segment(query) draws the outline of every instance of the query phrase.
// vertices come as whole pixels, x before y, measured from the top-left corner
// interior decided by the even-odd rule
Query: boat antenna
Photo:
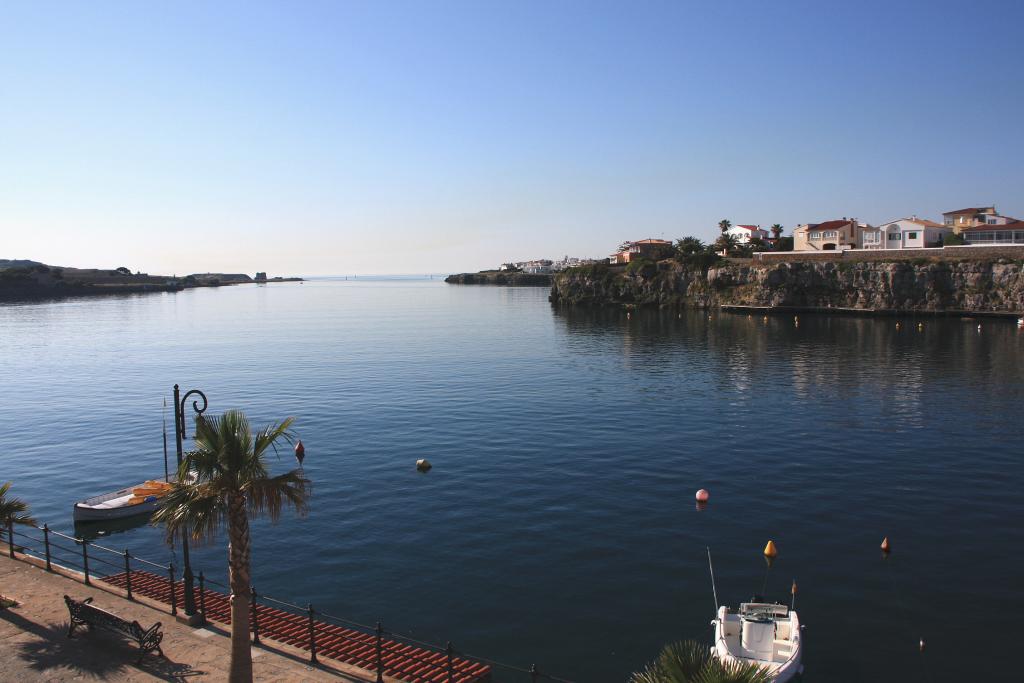
[[[717,591],[713,572],[713,568],[710,550],[709,546],[706,546],[707,553],[709,564],[709,568],[712,584],[714,600],[715,600],[715,613],[717,616],[719,608],[719,604],[717,596]]]
[[[792,582],[791,591],[791,605],[790,609],[791,611],[795,610],[795,604],[796,596],[798,591],[797,584],[795,577]]]
[[[163,397],[163,448],[165,471],[165,482],[169,482],[168,454],[167,441],[167,437],[166,406],[166,397]]]

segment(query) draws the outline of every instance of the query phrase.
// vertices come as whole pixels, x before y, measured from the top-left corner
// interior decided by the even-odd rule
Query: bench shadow
[[[190,665],[175,662],[155,654],[148,654],[136,665],[139,649],[98,629],[91,631],[86,627],[78,627],[73,638],[67,638],[69,621],[54,625],[38,623],[24,617],[11,610],[1,610],[0,618],[36,637],[29,641],[16,644],[17,656],[26,662],[31,669],[41,672],[49,672],[60,669],[72,669],[104,679],[130,668],[135,668],[167,681],[182,681],[206,673],[193,669]]]

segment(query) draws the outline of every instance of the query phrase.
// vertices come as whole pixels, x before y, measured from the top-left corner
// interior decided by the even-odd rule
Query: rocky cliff
[[[606,267],[576,269],[554,277],[550,298],[552,302],[573,305],[712,307],[733,305],[767,307],[832,308],[909,311],[960,311],[1024,313],[1024,268],[1021,261],[996,260],[921,261],[878,262],[788,262],[765,265],[723,263],[704,271],[668,260],[633,273]]]

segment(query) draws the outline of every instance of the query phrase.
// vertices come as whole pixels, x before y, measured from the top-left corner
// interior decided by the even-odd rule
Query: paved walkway
[[[230,643],[225,631],[213,627],[195,628],[179,622],[157,603],[142,598],[129,602],[119,590],[96,582],[90,587],[75,579],[76,573],[50,573],[32,563],[0,555],[0,594],[19,603],[16,607],[0,610],[0,681],[28,682],[33,681],[221,681],[227,679]],[[76,599],[93,597],[96,605],[129,620],[137,620],[146,628],[158,621],[162,622],[164,637],[162,646],[166,659],[150,654],[137,665],[138,648],[131,642],[101,629],[76,631],[74,639],[67,639],[68,612],[63,599],[64,593]],[[344,681],[375,681],[373,673],[343,665],[310,667],[305,652],[289,646],[269,643],[253,650],[254,679],[261,682]]]

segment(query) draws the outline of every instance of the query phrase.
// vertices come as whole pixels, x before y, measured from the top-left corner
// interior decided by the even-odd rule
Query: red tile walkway
[[[474,683],[490,680],[491,668],[485,664],[457,657],[452,658],[452,669],[449,673],[446,653],[418,647],[389,639],[381,639],[381,662],[384,675],[412,683]],[[343,627],[315,619],[314,626],[317,656],[330,658],[370,671],[377,671],[376,635]],[[272,639],[308,651],[310,647],[308,617],[260,604],[257,610],[260,637]],[[170,605],[169,579],[145,571],[131,571],[132,592]],[[206,588],[203,592],[207,620],[230,624],[229,596]],[[122,589],[126,588],[126,574],[120,573],[101,579]],[[182,582],[175,582],[174,587],[178,609],[184,603],[184,588]],[[200,597],[197,586],[195,592],[198,606]]]

